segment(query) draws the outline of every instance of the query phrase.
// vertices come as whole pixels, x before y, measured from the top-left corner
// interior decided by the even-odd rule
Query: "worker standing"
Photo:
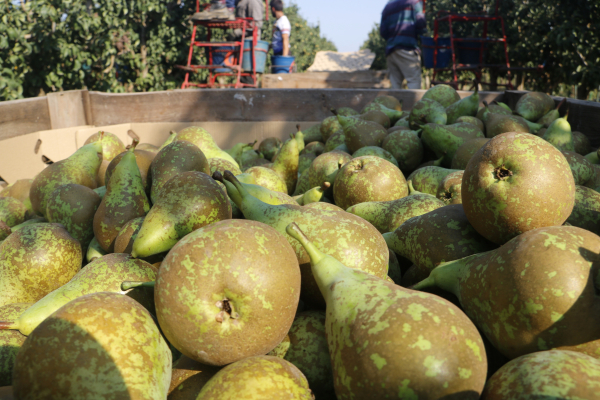
[[[198,21],[213,20],[235,20],[235,0],[211,0],[209,6],[204,10],[196,13],[192,15],[192,20]]]
[[[252,18],[254,21],[254,28],[257,32],[257,40],[261,40],[261,32],[264,19],[265,3],[260,0],[236,0],[236,5],[235,12],[237,18]],[[242,35],[242,29],[234,29],[234,40],[240,40]],[[252,38],[252,30],[246,30],[246,38]]]
[[[421,63],[420,50],[417,43],[417,38],[426,32],[426,24],[423,1],[419,0],[390,0],[382,12],[380,28],[380,34],[386,41],[386,59],[392,88],[401,90],[403,81],[406,78],[408,89],[421,89]]]
[[[290,50],[290,45],[291,25],[289,20],[285,15],[283,1],[281,0],[271,0],[270,5],[272,14],[276,21],[273,28],[272,45],[275,56],[289,56]]]

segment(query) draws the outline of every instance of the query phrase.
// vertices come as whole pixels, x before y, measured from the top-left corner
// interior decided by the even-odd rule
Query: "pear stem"
[[[430,276],[425,279],[409,287],[409,289],[415,290],[419,290],[420,291],[427,288],[436,286],[435,279]]]
[[[231,171],[227,170],[226,170],[224,174],[224,179],[230,182],[236,188],[242,199],[251,195],[248,192],[232,173]]]
[[[569,109],[567,109],[567,110],[564,117],[562,117],[566,120],[564,121],[567,121],[569,113]]]
[[[299,241],[304,248],[308,254],[311,260],[311,264],[315,265],[323,259],[326,255],[317,249],[312,242],[311,243],[295,222],[291,222],[286,228],[286,231],[290,236]]]
[[[126,291],[134,288],[143,287],[154,288],[156,283],[155,281],[147,282],[125,281],[121,283],[121,290]]]
[[[330,108],[330,110],[334,116],[337,116],[338,114],[337,110],[333,108]]]
[[[562,99],[558,104],[556,108],[556,111],[558,111],[562,105],[566,102],[566,97]]]
[[[324,182],[323,182],[320,188],[320,191],[323,192],[324,192],[331,187],[331,183],[330,183],[326,181]]]
[[[0,330],[16,330],[18,329],[14,321],[0,321]]]
[[[488,102],[484,100],[482,102],[485,108],[488,108],[489,106]]]
[[[296,125],[297,131],[298,132],[300,132],[301,131],[300,126],[300,124],[298,124]]]

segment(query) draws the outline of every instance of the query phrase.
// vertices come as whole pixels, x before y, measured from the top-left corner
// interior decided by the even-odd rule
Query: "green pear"
[[[457,170],[464,170],[472,156],[491,139],[487,138],[475,138],[467,140],[461,145],[457,148],[454,154],[450,168]]]
[[[454,88],[448,85],[444,84],[438,84],[428,89],[424,94],[422,98],[430,99],[436,101],[446,108],[455,103],[461,100],[460,96]]]
[[[378,102],[370,102],[362,111],[363,119],[366,119],[370,117],[365,118],[364,115],[373,112],[379,112],[384,114],[389,120],[386,129],[391,125],[395,124],[399,119],[403,118],[404,114],[401,110],[391,109],[382,104]]]
[[[135,146],[133,152],[135,156],[137,165],[141,176],[143,185],[147,193],[149,194],[151,189],[150,168],[151,164],[158,152],[152,152],[139,149],[139,146]],[[116,167],[122,158],[128,152],[123,152],[114,158],[107,167],[105,175],[105,185],[109,181]]]
[[[332,256],[323,253],[307,238],[296,224],[290,224],[286,230],[290,236],[299,241],[309,254],[313,273],[327,304],[325,327],[334,379],[335,392],[338,399],[429,398],[441,399],[460,392],[463,399],[478,399],[485,383],[487,364],[483,342],[475,326],[459,308],[436,296],[409,290],[359,270],[349,268]],[[439,334],[447,326],[455,327],[446,334]]]
[[[132,148],[121,160],[115,169],[108,183],[106,194],[103,198],[94,216],[93,225],[94,236],[98,239],[100,246],[107,252],[113,252],[115,239],[122,228],[129,220],[144,216],[149,212],[150,206]],[[153,186],[158,183],[153,181]],[[175,143],[169,146],[178,145]]]
[[[86,259],[88,263],[107,254],[102,248],[95,237],[94,237],[88,246],[86,254]]]
[[[343,129],[340,129],[340,130],[333,133],[326,142],[325,145],[325,149],[327,152],[332,151],[337,147],[345,144],[345,135]]]
[[[113,159],[119,154],[125,151],[125,146],[118,136],[112,133],[108,132],[97,132],[86,139],[84,145],[96,142],[102,142],[102,150],[103,160],[110,162]]]
[[[572,351],[560,350],[551,350],[525,355],[511,361],[503,366],[488,380],[482,396],[482,400],[491,399],[554,399],[558,398],[569,399],[592,400],[597,399],[598,389],[598,382],[597,378],[600,374],[600,361],[596,358]],[[518,387],[518,394],[514,391]]]
[[[493,103],[489,105],[485,100],[482,102],[484,106],[479,109],[475,117],[485,124],[487,120],[491,114],[512,115],[512,111],[501,106]]]
[[[272,191],[264,187],[257,185],[244,183],[240,183],[251,195],[268,204],[274,205],[287,204],[297,204],[297,201],[293,198],[289,196],[284,193]],[[214,180],[223,183],[223,177],[221,173],[214,173],[212,176]],[[231,194],[235,197],[234,204],[240,203],[241,199],[236,191]]]
[[[263,355],[259,355],[241,360],[227,366],[215,374],[213,378],[209,380],[199,393],[196,400],[217,400],[228,399],[247,400],[260,399],[281,399],[288,398],[296,400],[310,400],[314,399],[306,378],[299,369],[289,362],[278,357]]]
[[[322,201],[318,202],[310,203],[304,206],[304,207],[319,210],[331,211],[344,212],[344,210],[337,206],[331,203],[326,202],[331,200],[329,200],[324,197],[323,196]]]
[[[323,120],[321,124],[320,129],[322,136],[322,140],[325,144],[333,133],[343,129],[336,115],[328,117]]]
[[[411,183],[416,190],[420,192],[429,194],[436,196],[439,185],[444,178],[451,173],[459,171],[455,169],[448,169],[437,166],[428,166],[417,169],[408,176],[407,181]]]
[[[373,109],[364,113],[353,117],[356,118],[361,119],[365,121],[369,121],[374,122],[382,126],[387,130],[391,127],[390,119],[385,113],[377,109]],[[377,108],[382,106],[380,105],[374,107]]]
[[[310,167],[302,171],[299,176],[297,182],[296,187],[292,196],[296,196],[301,195],[305,193],[309,190],[311,189],[309,181],[309,175]]]
[[[306,143],[316,142],[320,142],[324,139],[322,139],[322,135],[320,129],[321,125],[320,123],[307,128],[302,130],[304,137],[305,144]]]
[[[571,131],[571,127],[567,120],[568,116],[568,112],[563,118],[558,118],[551,123],[544,134],[543,139],[547,141],[553,145],[557,148],[562,151],[575,151],[574,147],[573,136]]]
[[[16,318],[3,318],[0,324],[0,329],[18,330],[22,334],[27,336],[44,320],[61,307],[72,300],[90,293],[109,292],[127,294],[153,312],[153,292],[146,292],[144,288],[121,291],[121,282],[126,281],[138,281],[147,282],[155,280],[157,271],[153,266],[144,261],[133,259],[127,254],[119,254],[115,253],[96,259],[81,270],[66,284],[46,295],[28,308]]]
[[[484,132],[485,128],[484,122],[475,117],[471,116],[460,116],[456,121],[457,123],[461,122],[462,123],[467,123],[472,124],[476,126],[483,132]]]
[[[435,267],[446,261],[454,260],[485,251],[491,250],[495,246],[482,237],[471,225],[461,205],[457,204],[442,207],[407,220],[392,232],[383,235],[389,248],[398,255],[409,260],[414,264],[403,278],[403,283],[408,284],[415,283],[426,278]]]
[[[397,162],[399,167],[405,174],[415,169],[422,161],[424,152],[422,142],[417,131],[407,130],[390,132],[384,139],[381,146],[381,147],[392,155]]]
[[[479,100],[478,85],[476,85],[473,94],[454,103],[447,107],[446,106],[447,121],[447,125],[454,124],[459,117],[464,116],[476,116],[478,109]]]
[[[369,222],[382,233],[391,232],[408,220],[410,218],[424,214],[444,206],[443,202],[428,194],[418,193],[392,201],[372,202],[364,202],[349,207],[346,211],[362,218]]]
[[[598,235],[600,235],[600,193],[592,189],[582,186],[576,186],[575,198],[575,202],[573,210],[566,222],[573,226],[579,227],[585,229]]]
[[[485,123],[486,128],[485,133],[488,138],[492,138],[501,134],[509,132],[530,133],[529,127],[526,121],[522,117],[511,115],[496,114],[494,113],[488,116]]]
[[[258,151],[262,153],[267,160],[271,160],[277,152],[278,152],[282,145],[282,141],[278,138],[274,137],[268,137],[262,141],[259,145]],[[320,131],[319,132],[319,140],[321,140]]]
[[[409,124],[410,126],[408,116],[405,117],[397,121],[394,125],[395,128],[406,128],[410,129]]]
[[[357,111],[349,107],[342,107],[335,109],[331,109],[332,113],[337,116],[338,115],[347,116],[345,117],[353,116],[357,116],[361,114]]]
[[[451,165],[454,155],[459,147],[468,140],[476,138],[483,138],[484,134],[477,126],[466,123],[456,123],[449,125],[427,124],[423,125],[423,130],[421,135],[421,139],[425,146],[434,151],[436,157],[443,157],[442,164],[447,167]]]
[[[12,384],[13,367],[16,356],[26,339],[26,336],[15,330],[2,330],[0,333],[0,386],[8,386]],[[30,307],[34,303],[14,303],[0,307],[0,321],[8,321],[17,319],[22,313]],[[0,399],[4,400],[2,396],[0,391]]]
[[[245,171],[244,174],[238,175],[241,179],[248,178],[245,183],[255,184],[266,188],[272,191],[288,194],[288,188],[285,180],[277,172],[270,168],[256,166]],[[284,159],[280,162],[283,163]]]
[[[240,167],[240,169],[246,169],[250,167],[248,166],[254,165],[254,162],[259,159],[264,159],[264,155],[256,150],[250,149],[248,151],[244,151],[240,156],[236,158]]]
[[[36,176],[30,190],[30,198],[34,212],[39,215],[45,216],[47,202],[53,190],[58,186],[70,183],[76,183],[93,189],[98,186],[97,179],[98,170],[100,166],[102,158],[102,141],[98,141],[84,146],[80,148],[72,155],[67,159],[51,164]]]
[[[390,109],[398,111],[402,111],[402,107],[403,101],[397,99],[396,97],[388,95],[379,95],[375,97],[372,102],[381,104]],[[349,109],[353,111],[355,110]]]
[[[207,131],[200,127],[192,126],[184,129],[177,134],[176,141],[187,141],[197,146],[208,159],[213,158],[222,158],[237,164],[234,158],[224,151],[219,148],[212,137]]]
[[[345,144],[352,153],[363,147],[370,146],[380,146],[387,133],[384,127],[375,122],[362,120],[351,117],[338,116],[338,119],[343,129],[345,138]]]
[[[141,150],[148,151],[156,154],[158,151],[159,147],[152,144],[146,143],[141,143],[136,146],[136,149]]]
[[[101,203],[101,197],[90,188],[76,184],[68,184],[59,186],[53,191],[47,203],[46,214],[49,222],[62,224],[67,230],[71,236],[79,241],[83,249],[87,249],[90,242],[94,237],[93,223],[95,214]]]
[[[154,203],[164,185],[174,176],[180,173],[188,171],[198,171],[206,174],[210,174],[210,170],[207,158],[203,152],[195,145],[187,141],[180,141],[178,140],[161,149],[154,159],[150,167],[150,172],[152,184],[150,200]],[[233,160],[234,165],[238,164]]]
[[[452,204],[462,204],[462,197],[461,193],[462,185],[462,178],[465,171],[457,171],[450,174],[443,178],[438,187],[436,197],[447,205]]]
[[[72,300],[43,321],[28,337],[16,358],[14,369],[13,389],[16,398],[35,398],[41,396],[51,399],[106,399],[110,398],[147,399],[165,399],[170,383],[172,359],[170,350],[149,312],[133,299],[119,293],[93,293]]]
[[[308,169],[314,160],[318,155],[314,153],[309,153],[299,154],[298,171],[298,175],[300,176],[304,171]],[[296,185],[297,187],[297,182]]]
[[[93,190],[100,198],[101,199],[105,196],[106,192],[106,186],[102,186],[94,189]]]
[[[569,164],[572,173],[574,178],[575,184],[581,186],[585,186],[587,182],[594,178],[596,170],[592,164],[583,156],[572,151],[562,151],[562,153]]]
[[[333,183],[338,172],[343,165],[352,159],[351,155],[345,152],[339,151],[330,151],[322,154],[315,159],[309,168],[308,177],[309,183],[308,188],[320,186],[325,182],[327,182],[331,184],[330,188],[326,191],[325,195],[331,199],[333,196]]]
[[[374,146],[367,146],[358,150],[352,154],[352,158],[356,158],[364,156],[375,156],[383,159],[393,164],[397,167],[399,167],[398,163],[391,153],[387,151],[380,147]]]
[[[466,313],[501,353],[511,359],[529,353],[561,347],[598,357],[600,349],[600,320],[595,318],[600,302],[595,286],[591,280],[596,272],[596,256],[600,251],[600,237],[583,229],[570,226],[552,226],[530,230],[516,237],[497,249],[442,264],[433,270],[428,278],[414,286],[415,290],[436,286],[456,295]]]
[[[226,160],[218,158],[213,158],[208,160],[211,175],[218,171],[222,174],[227,170],[231,171],[236,176],[242,173],[242,172],[238,166]]]
[[[26,226],[10,235],[0,246],[0,306],[12,303],[27,302],[36,302],[50,292],[65,284],[81,269],[82,261],[82,251],[79,242],[70,236],[62,225],[49,223]]]
[[[560,117],[559,110],[564,103],[566,102],[566,98],[563,98],[558,104],[555,109],[552,110],[547,113],[538,120],[535,123],[540,124],[547,128],[551,125],[550,124]]]
[[[285,228],[291,221],[295,221],[315,240],[316,244],[325,251],[343,260],[352,268],[359,268],[363,271],[385,279],[387,272],[389,254],[385,242],[378,231],[370,224],[361,218],[349,213],[334,211],[328,211],[296,205],[285,205],[273,206],[262,202],[249,194],[233,175],[225,173],[225,179],[228,193],[237,190],[241,197],[241,202],[237,205],[242,211],[246,219],[262,222],[271,226],[284,235],[295,251],[302,273],[302,300],[309,305],[313,305],[318,308],[324,306],[324,301],[311,274],[309,266],[309,257],[301,246],[289,236],[285,234]],[[347,250],[360,247],[360,254]]]
[[[414,130],[420,129],[423,124],[430,123],[445,125],[448,121],[445,107],[436,101],[431,99],[425,98],[417,102],[414,106],[408,118],[409,127]]]
[[[256,140],[252,143],[236,143],[232,148],[223,150],[226,152],[232,157],[237,160],[242,154],[244,151],[248,150],[252,150],[257,141]]]
[[[161,145],[158,149],[156,153],[157,153],[165,147],[174,142],[177,136],[177,132],[173,131],[170,131],[170,135],[169,136]]]
[[[33,183],[33,179],[20,179],[0,190],[0,198],[5,197],[11,197],[23,202],[29,211],[33,212],[32,206],[30,198],[30,189]]]
[[[324,182],[321,186],[315,187],[309,190],[303,194],[295,197],[294,198],[298,204],[302,206],[315,202],[319,202],[322,198],[325,192],[331,185],[329,182]],[[260,197],[256,196],[250,191],[248,192],[260,200]]]
[[[147,257],[169,250],[185,235],[206,225],[232,217],[232,210],[226,195],[215,181],[204,173],[195,171],[188,171],[175,176],[167,182],[150,211],[145,218],[137,237],[133,244],[132,257]]]
[[[296,125],[297,131],[289,136],[293,139],[296,140],[298,149],[299,153],[300,152],[305,149],[304,148],[306,143],[304,139],[304,135],[302,131],[300,129],[300,125],[298,124]]]
[[[286,185],[288,194],[293,194],[298,176],[299,152],[298,140],[293,138],[284,143],[271,169],[276,172]]]
[[[541,118],[551,110],[554,108],[555,104],[554,100],[547,94],[540,92],[529,92],[520,97],[515,106],[515,113],[530,121],[536,121]]]
[[[14,198],[10,197],[2,197],[0,200],[0,221],[3,221],[7,226],[12,227],[23,223],[27,218],[28,214],[28,210],[26,206],[20,201]],[[0,240],[5,238],[1,237],[0,236]]]

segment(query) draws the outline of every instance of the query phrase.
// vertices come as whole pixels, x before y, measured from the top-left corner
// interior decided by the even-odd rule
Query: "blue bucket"
[[[458,62],[462,64],[480,64],[480,57],[482,46],[482,42],[473,40],[473,41],[466,40],[462,41],[454,42],[457,49],[457,54]],[[486,43],[483,46],[484,54],[486,49]]]
[[[207,47],[206,49],[208,58],[208,52],[212,52],[212,65],[223,65],[226,61],[230,64],[236,64],[236,59],[239,52],[239,48],[232,46],[219,46],[217,47]],[[214,72],[217,73],[227,72],[232,71],[226,66],[223,68],[215,69]]]
[[[245,39],[244,46],[244,53],[242,63],[242,67],[244,71],[248,72],[252,72],[252,53],[254,53],[255,61],[256,65],[255,65],[257,73],[264,73],[265,68],[267,59],[267,54],[269,47],[269,42],[261,40],[257,40],[257,45],[253,52],[251,52],[252,44],[252,38],[248,39]]]
[[[289,73],[291,66],[295,60],[295,56],[272,56],[271,61],[272,67],[272,73],[276,74],[281,73]]]
[[[422,52],[423,60],[425,68],[434,68],[434,54],[435,42],[434,38],[429,37],[421,36]],[[436,68],[444,68],[448,66],[451,60],[452,52],[450,48],[438,48],[437,55],[437,63]],[[438,46],[450,46],[450,38],[442,38],[438,37]]]

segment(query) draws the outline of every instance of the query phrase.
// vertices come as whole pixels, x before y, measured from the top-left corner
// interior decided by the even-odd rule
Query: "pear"
[[[540,124],[547,128],[549,127],[551,123],[560,117],[559,110],[564,103],[566,102],[566,98],[563,98],[558,104],[555,109],[552,110],[547,113],[538,120],[535,123]]]
[[[145,291],[145,288],[122,290],[120,285],[124,281],[138,281],[147,282],[155,280],[157,271],[153,266],[144,261],[133,259],[128,255],[115,253],[96,259],[81,270],[66,284],[48,294],[27,309],[16,318],[4,318],[0,325],[0,329],[18,330],[22,334],[28,336],[40,323],[61,307],[70,301],[90,293],[109,292],[127,294],[153,312],[153,293]]]
[[[316,141],[312,142],[309,142],[305,147],[300,153],[300,155],[306,154],[309,153],[315,154],[316,156],[321,155],[324,151],[325,153],[325,145],[321,142]]]
[[[300,176],[304,171],[308,169],[314,160],[318,155],[314,153],[303,153],[305,154],[300,154],[299,158],[298,167],[298,175]],[[296,185],[297,187],[297,183],[296,181]]]
[[[594,233],[600,236],[600,193],[592,189],[581,186],[576,186],[575,198],[575,202],[573,210],[566,222],[574,226],[582,228]]]
[[[412,129],[408,126],[410,125],[409,121],[408,116],[405,117],[397,121],[394,125],[394,127],[401,128],[405,128]]]
[[[302,244],[310,256],[313,273],[327,304],[325,327],[333,371],[335,392],[338,399],[357,399],[398,397],[407,398],[440,399],[460,392],[462,399],[478,399],[485,382],[487,364],[482,340],[473,323],[454,305],[436,296],[412,291],[355,269],[349,268],[333,257],[323,253],[305,236],[297,225],[291,223],[287,228],[288,233]]]
[[[591,152],[584,155],[584,156],[591,164],[598,165],[600,164],[600,158],[597,151],[593,151]]]
[[[250,150],[252,150],[257,141],[255,140],[254,142],[250,143],[244,143],[240,142],[235,144],[231,149],[225,149],[224,151],[227,153],[232,157],[239,163],[238,159],[242,154],[244,152]]]
[[[410,172],[416,168],[422,161],[424,152],[422,142],[418,135],[418,132],[409,130],[391,132],[384,138],[381,147],[392,155],[397,162],[399,167],[405,174]]]
[[[146,143],[141,143],[136,146],[136,149],[141,150],[148,151],[156,154],[157,153],[159,148],[156,146],[152,144]]]
[[[449,125],[427,124],[423,125],[421,139],[425,146],[432,150],[438,158],[443,156],[442,164],[448,168],[451,164],[455,153],[458,148],[468,140],[476,138],[483,138],[484,134],[477,126],[466,123],[456,123]]]
[[[94,237],[88,246],[86,254],[86,259],[89,263],[90,262],[107,254],[100,246],[100,245],[95,237]]]
[[[407,220],[395,230],[383,235],[389,248],[398,255],[408,259],[414,264],[403,277],[403,283],[409,284],[418,282],[426,278],[435,267],[446,261],[454,260],[474,254],[493,249],[495,246],[478,234],[469,222],[461,205],[457,204],[442,207]]]
[[[114,242],[119,232],[126,223],[132,219],[145,216],[150,211],[150,206],[132,148],[121,160],[115,169],[108,183],[106,194],[103,198],[94,216],[93,227],[94,234],[103,250],[110,253],[114,251]],[[157,157],[168,148],[168,145]],[[159,183],[154,181],[153,186]],[[169,146],[178,145],[175,143]]]
[[[596,273],[596,261],[600,248],[600,237],[583,229],[570,226],[552,226],[530,230],[514,238],[498,249],[442,264],[432,271],[429,277],[415,286],[416,289],[437,286],[456,295],[466,313],[501,353],[511,359],[528,353],[555,348],[562,348],[581,352],[597,357],[600,350],[600,322],[595,316],[600,303],[593,280]]]
[[[296,400],[309,400],[314,399],[305,376],[292,364],[278,357],[261,355],[234,362],[216,373],[214,377],[208,381],[195,400],[222,400],[226,399],[251,400],[260,398],[269,399],[281,399],[288,398]]]
[[[488,104],[485,100],[482,102],[484,106],[480,107],[476,115],[476,118],[485,124],[487,120],[492,114],[507,115],[512,115],[512,111],[494,103]]]
[[[387,129],[394,124],[405,115],[402,111],[391,109],[380,103],[376,102],[372,102],[363,108],[361,116],[355,116],[364,120],[368,120],[376,122],[383,126]]]
[[[375,156],[383,159],[393,164],[398,168],[398,163],[392,154],[380,147],[374,146],[367,146],[358,150],[352,154],[352,158],[356,158],[364,156]]]
[[[398,259],[394,252],[390,250],[389,253],[389,257],[388,278],[393,282],[398,285],[400,285],[402,278],[402,268]]]
[[[300,291],[300,272],[294,251],[281,233],[263,223],[246,220],[227,220],[210,224],[190,233],[172,248],[160,267],[154,293],[158,320],[163,332],[171,344],[186,356],[204,364],[220,366],[248,357],[267,353],[283,339],[292,323],[297,308]]]
[[[254,165],[256,165],[256,161],[262,159],[266,161],[263,154],[253,149],[249,149],[248,151],[244,151],[236,160],[242,170],[249,168]]]
[[[554,100],[547,94],[540,92],[529,92],[520,97],[515,106],[515,113],[530,121],[537,121],[554,108],[555,104]]]
[[[321,186],[313,188],[309,190],[303,194],[295,197],[294,198],[299,205],[306,205],[311,203],[320,201],[323,196],[325,191],[331,186],[328,182],[324,182]],[[250,191],[248,192],[255,197],[261,199]],[[267,202],[265,203],[272,204]]]
[[[0,200],[0,221],[3,221],[7,226],[11,227],[24,223],[28,215],[28,210],[26,206],[20,201],[14,198],[10,197],[2,197]]]
[[[36,176],[30,190],[30,198],[34,212],[39,215],[45,216],[46,208],[48,199],[52,192],[56,187],[64,184],[73,183],[79,184],[93,189],[98,187],[97,176],[102,157],[102,142],[98,141],[84,146],[80,148],[72,155],[67,159],[51,164]]]
[[[575,197],[575,183],[568,163],[563,155],[553,146],[537,136],[521,133],[506,133],[495,137],[487,143],[471,158],[464,172],[462,188],[462,202],[469,221],[480,234],[495,243],[501,244],[526,231],[545,226],[560,225],[566,221],[573,208]]]
[[[363,219],[349,213],[312,208],[302,206],[286,205],[272,206],[262,202],[249,194],[233,175],[225,173],[225,179],[228,193],[237,190],[241,197],[241,202],[237,205],[242,211],[246,219],[263,222],[273,227],[285,236],[294,249],[302,272],[302,299],[307,305],[318,309],[324,307],[324,301],[317,287],[309,267],[309,258],[303,248],[293,239],[285,233],[285,227],[292,221],[296,221],[316,243],[322,249],[347,263],[348,267],[357,268],[384,279],[387,272],[389,254],[384,240],[381,235],[373,226]],[[361,249],[358,254],[354,249]]]
[[[82,251],[79,242],[70,236],[64,227],[58,224],[47,223],[26,226],[11,234],[0,246],[0,306],[12,303],[25,302],[36,302],[47,294],[65,284],[81,269],[82,261]]]
[[[141,176],[143,185],[147,193],[150,193],[151,181],[149,176],[151,164],[158,152],[152,152],[138,149],[139,146],[135,146],[135,150],[133,152],[135,156],[137,165]],[[113,172],[116,167],[122,158],[128,152],[123,152],[115,157],[108,166],[106,170],[105,179],[105,183],[108,183]]]
[[[22,202],[27,208],[29,210],[33,212],[31,201],[29,197],[30,193],[30,189],[33,183],[33,179],[22,179],[16,181],[0,191],[0,198],[5,197],[11,197],[16,199]]]
[[[219,158],[213,158],[208,160],[211,175],[218,171],[222,174],[227,170],[231,171],[236,176],[242,173],[242,172],[238,166],[226,160]]]
[[[237,176],[241,177],[244,175],[252,178],[245,183],[250,183],[262,186],[272,191],[288,194],[288,189],[287,185],[285,181],[277,172],[272,169],[264,167],[259,166],[250,168],[244,172],[245,173]]]
[[[219,367],[205,365],[197,362],[183,355],[174,363],[172,370],[172,375],[169,390],[168,400],[195,400],[200,391],[204,386],[220,369]]]
[[[287,193],[291,195],[294,191],[298,175],[299,155],[300,149],[298,145],[298,141],[294,138],[292,138],[283,145],[271,169],[276,172],[285,183],[287,188]]]
[[[12,375],[15,358],[18,352],[25,341],[26,336],[15,330],[4,330],[0,332],[0,386],[12,385]],[[14,320],[32,305],[32,303],[14,303],[0,307],[0,321],[5,321]]]
[[[305,193],[309,190],[311,189],[309,181],[309,173],[310,167],[300,173],[297,181],[295,190],[294,191],[293,196],[296,196],[301,195]]]
[[[447,121],[446,123],[449,125],[454,124],[459,117],[464,116],[471,116],[475,117],[478,111],[479,97],[478,89],[478,85],[475,85],[475,89],[473,94],[458,101],[446,107]]]
[[[232,210],[226,195],[215,181],[202,172],[192,171],[179,174],[169,180],[164,187],[149,213],[147,215],[133,244],[132,257],[147,257],[169,250],[183,237],[191,232],[209,224],[232,217]]]
[[[161,145],[157,150],[157,153],[165,147],[174,142],[177,136],[177,132],[173,131],[170,131],[170,135],[169,136]]]
[[[584,186],[589,181],[595,176],[596,170],[592,164],[584,157],[581,155],[571,151],[562,151],[561,153],[564,155],[571,169],[576,185]]]
[[[272,164],[269,160],[259,157],[246,162],[245,164],[241,166],[241,170],[244,172],[253,167],[260,166],[267,168],[273,165]]]
[[[6,224],[4,221],[0,220],[0,244],[2,244],[2,243],[12,232],[11,228],[7,225]]]
[[[322,142],[327,143],[328,140],[334,133],[343,129],[336,115],[328,117],[323,120],[321,124],[320,129],[322,136]]]
[[[591,145],[589,140],[586,135],[580,132],[576,131],[572,131],[572,133],[574,144],[574,148],[577,153],[585,156],[586,154],[590,153],[591,149]]]
[[[346,117],[351,116],[355,116],[360,115],[360,113],[352,108],[348,107],[342,107],[335,109],[331,109],[332,113],[337,116],[337,115],[346,116]],[[391,108],[393,107],[389,107],[387,108]]]
[[[274,205],[287,204],[297,204],[297,201],[293,198],[283,193],[279,192],[272,191],[268,189],[258,185],[243,183],[241,183],[244,187],[251,195],[268,204]],[[214,173],[212,177],[217,181],[223,183],[223,177],[221,173]],[[237,192],[234,192],[235,199],[234,204],[241,200]]]
[[[46,214],[49,222],[62,224],[67,230],[71,236],[79,241],[83,249],[87,249],[90,242],[94,237],[93,224],[95,214],[101,202],[100,196],[91,189],[82,185],[74,184],[68,184],[66,185],[58,186],[52,193],[47,203]]]
[[[278,152],[282,145],[281,139],[274,137],[268,137],[262,141],[259,145],[258,151],[262,153],[267,160],[272,160],[273,156]],[[319,132],[319,140],[321,140],[320,131]]]
[[[171,375],[171,353],[150,313],[134,300],[124,295],[115,293],[95,293],[83,296],[71,301],[43,321],[26,340],[15,361],[13,387],[15,398],[36,398],[43,394],[47,399],[86,399],[97,398],[166,399]]]
[[[134,241],[137,236],[145,218],[146,217],[139,217],[131,220],[126,223],[122,228],[116,238],[114,248],[115,253],[122,253],[131,254],[133,246]]]
[[[448,85],[444,84],[438,84],[428,89],[423,95],[422,98],[429,99],[436,101],[446,108],[455,103],[461,100],[460,96],[454,88]]]
[[[303,130],[304,139],[305,143],[317,142],[321,142],[322,140],[322,135],[320,130],[321,124],[319,123]]]
[[[571,131],[571,127],[567,120],[568,111],[564,118],[558,118],[551,123],[543,135],[543,139],[547,141],[553,145],[557,148],[562,151],[574,151],[574,147],[573,136]]]
[[[571,351],[559,350],[551,350],[525,355],[511,361],[502,367],[487,381],[481,400],[500,399],[565,399],[593,400],[597,398],[598,390],[598,376],[600,376],[600,360],[589,356]]]
[[[93,190],[100,198],[101,199],[105,196],[106,192],[106,186],[102,186],[94,189]]]
[[[420,129],[421,126],[427,123],[432,123],[444,125],[447,123],[447,116],[445,107],[436,101],[431,99],[425,98],[417,102],[414,106],[408,118],[409,127],[414,130]]]
[[[379,95],[373,99],[372,103],[376,103],[381,104],[386,107],[390,109],[398,111],[402,111],[402,107],[403,101],[397,99],[396,97],[388,95]]]
[[[345,145],[345,135],[343,129],[340,129],[340,130],[333,133],[326,142],[325,145],[325,149],[327,152],[332,151],[337,147],[341,145]]]
[[[352,159],[351,155],[345,152],[339,151],[330,151],[322,154],[315,159],[309,168],[308,176],[309,178],[309,188],[320,186],[325,182],[331,183],[331,187],[326,191],[325,195],[332,199],[333,195],[333,183],[338,172],[343,165]]]
[[[381,158],[373,156],[364,156],[353,159],[345,164],[336,175],[333,187],[333,193],[335,204],[345,209],[359,203],[374,201],[389,201],[398,199],[408,195],[408,188],[404,176],[400,170],[391,163]]]
[[[418,193],[392,201],[372,202],[364,202],[349,207],[346,211],[362,218],[369,222],[382,233],[391,232],[401,225],[409,219],[429,212],[444,206],[443,202],[428,194]]]
[[[485,124],[486,128],[485,133],[489,139],[504,133],[509,132],[529,133],[530,131],[528,124],[524,119],[518,116],[498,114],[492,114],[487,117]]]
[[[338,119],[343,129],[345,138],[345,144],[352,153],[363,147],[370,146],[380,146],[387,133],[386,128],[375,122],[362,120],[357,118],[338,116]]]
[[[237,164],[234,158],[224,151],[219,148],[212,137],[207,131],[200,127],[192,126],[184,129],[177,134],[176,141],[187,141],[197,146],[208,159],[213,158],[222,158]]]
[[[415,190],[436,196],[439,185],[444,178],[451,173],[459,171],[455,169],[448,169],[437,166],[425,166],[427,167],[420,168],[416,170],[408,176],[407,181],[411,183]]]
[[[475,117],[471,116],[460,116],[456,121],[457,123],[461,122],[462,123],[467,123],[475,125],[483,132],[485,131],[485,124],[479,119]]]
[[[319,210],[334,211],[343,212],[344,210],[337,206],[331,203],[328,203],[324,201],[319,202],[309,203],[303,207]],[[324,197],[322,200],[325,199]]]
[[[462,180],[464,171],[457,171],[448,175],[441,181],[437,191],[436,197],[443,201],[445,205],[454,204],[462,204],[462,198],[461,194]]]
[[[197,146],[185,141],[176,141],[161,149],[151,164],[150,168],[150,172],[152,184],[151,193],[151,199],[154,204],[163,185],[174,176],[182,172],[191,171],[198,171],[206,174],[210,174],[210,170],[208,161],[205,155]]]
[[[454,154],[450,168],[457,170],[464,170],[472,156],[484,145],[491,139],[487,138],[475,138],[467,140],[461,145],[457,148]]]
[[[85,145],[96,142],[102,142],[102,154],[103,158],[97,176],[99,186],[105,186],[105,173],[111,161],[119,154],[125,151],[125,146],[121,140],[115,135],[109,132],[97,132],[89,137],[84,143]]]

